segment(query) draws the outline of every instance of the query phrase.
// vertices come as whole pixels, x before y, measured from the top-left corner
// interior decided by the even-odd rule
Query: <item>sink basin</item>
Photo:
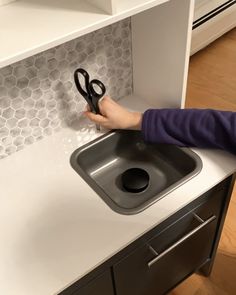
[[[123,214],[134,214],[143,210],[199,173],[202,167],[202,162],[197,154],[187,148],[182,148],[172,145],[156,144],[152,144],[144,142],[140,131],[119,131],[110,132],[79,148],[71,154],[71,165],[75,170],[106,203],[110,207],[117,212]],[[142,191],[127,191],[126,186],[123,185],[123,174],[129,169],[132,171],[145,171],[147,183]],[[134,173],[133,178],[136,178]]]

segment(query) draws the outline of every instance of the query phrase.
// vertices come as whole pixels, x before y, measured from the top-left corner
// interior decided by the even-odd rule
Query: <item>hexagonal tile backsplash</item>
[[[132,74],[130,18],[122,21],[91,33],[6,67],[0,69],[0,158],[5,157],[46,136],[61,129],[64,125],[71,126],[80,120],[83,111],[86,103],[75,88],[73,77],[74,70],[79,67],[86,69],[92,78],[100,79],[105,85],[107,89],[107,93],[116,99],[129,94],[132,92]]]

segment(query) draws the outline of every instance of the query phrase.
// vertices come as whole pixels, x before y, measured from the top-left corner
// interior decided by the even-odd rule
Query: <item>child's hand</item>
[[[131,112],[122,107],[108,96],[104,96],[99,102],[99,107],[101,114],[95,114],[89,111],[85,111],[85,115],[92,121],[95,123],[100,125],[108,129],[128,129],[139,130],[141,129],[142,115],[141,113],[137,112]]]

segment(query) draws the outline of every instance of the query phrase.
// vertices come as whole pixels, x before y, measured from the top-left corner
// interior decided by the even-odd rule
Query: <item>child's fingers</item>
[[[83,113],[92,121],[98,124],[103,124],[107,122],[107,119],[99,114],[95,114],[91,112],[88,111]]]
[[[87,104],[85,108],[87,112],[88,110],[88,112],[91,111],[89,104]]]

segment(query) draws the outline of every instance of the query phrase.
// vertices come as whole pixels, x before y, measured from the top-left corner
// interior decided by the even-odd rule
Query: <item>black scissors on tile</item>
[[[91,111],[96,114],[99,114],[100,112],[98,103],[99,101],[104,95],[106,91],[105,85],[100,81],[96,79],[91,80],[87,71],[81,68],[78,68],[74,73],[74,79],[77,89],[87,102],[89,106]],[[82,76],[84,80],[84,86],[83,88],[79,79]]]

